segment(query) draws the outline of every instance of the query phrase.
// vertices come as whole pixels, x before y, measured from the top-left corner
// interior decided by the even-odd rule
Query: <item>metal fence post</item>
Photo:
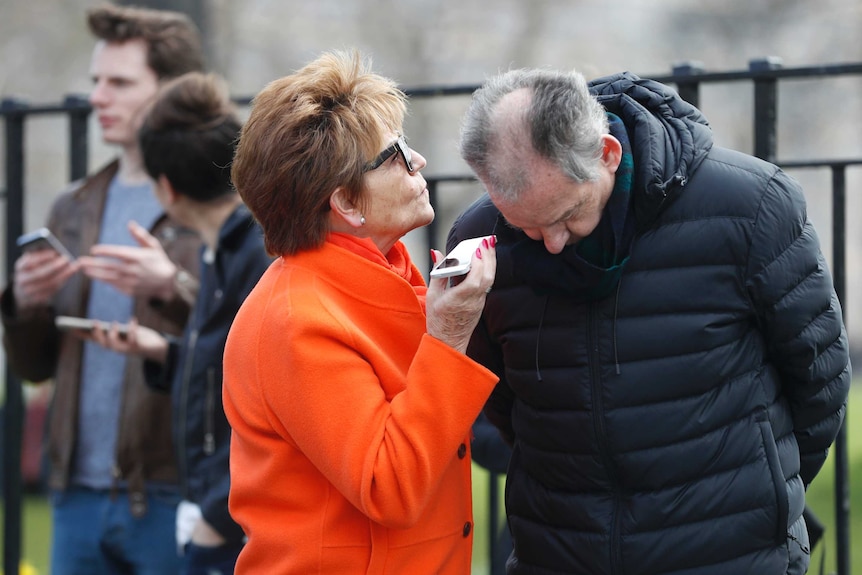
[[[22,489],[21,466],[23,418],[23,397],[20,379],[12,373],[7,361],[5,372],[5,402],[3,422],[3,464],[4,536],[3,572],[8,573],[18,573],[21,553],[21,507]],[[24,114],[15,113],[28,107],[16,99],[3,99],[0,103],[0,111],[4,112],[5,123],[6,169],[6,232],[5,236],[6,266],[6,277],[11,278],[16,254],[16,239],[23,231],[24,195]]]
[[[72,94],[65,97],[63,105],[67,111],[69,122],[69,147],[70,153],[69,176],[70,181],[78,180],[86,175],[88,167],[88,120],[91,109],[88,96]]]
[[[490,568],[491,575],[501,572],[505,566],[498,564],[498,552],[499,540],[498,542],[500,512],[499,505],[499,482],[500,475],[490,470],[488,474],[489,524],[488,534],[489,540]]]
[[[848,450],[846,429],[848,413],[845,411],[845,418],[834,443],[835,465],[835,512],[837,556],[836,563],[838,575],[851,575],[850,552],[850,500]],[[832,165],[832,230],[833,278],[835,290],[840,301],[846,318],[846,213],[846,165]]]
[[[430,249],[434,248],[438,249],[442,249],[437,242],[439,234],[437,220],[436,218],[431,223],[426,226],[425,233],[428,248]],[[431,205],[435,210],[439,209],[438,202],[438,188],[439,180],[432,178],[428,178],[426,182],[429,195],[429,201]],[[429,265],[426,269],[430,269]]]
[[[696,107],[699,107],[699,91],[700,83],[695,80],[675,81],[677,91],[681,98]],[[672,72],[673,76],[692,76],[704,73],[704,67],[702,63],[698,61],[689,61],[672,66]]]
[[[757,76],[757,73],[779,69],[783,66],[780,58],[768,57],[761,59],[757,59],[749,61],[749,70],[755,75],[753,79],[754,87],[754,155],[760,158],[773,163],[776,161],[776,129],[777,107],[777,77]]]

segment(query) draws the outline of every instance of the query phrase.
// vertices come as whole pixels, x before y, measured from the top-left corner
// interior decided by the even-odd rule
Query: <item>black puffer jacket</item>
[[[222,397],[223,368],[222,361],[226,339],[236,313],[272,260],[265,252],[262,232],[245,205],[239,205],[223,224],[219,234],[218,247],[211,261],[202,261],[200,291],[181,342],[172,342],[165,365],[149,361],[145,363],[148,384],[159,389],[171,391],[174,438],[182,496],[200,506],[204,519],[231,544],[239,544],[244,538],[243,530],[229,515],[228,500],[230,483],[229,456],[231,430],[223,410]]]
[[[848,347],[841,311],[798,185],[775,166],[746,155],[712,146],[711,132],[700,113],[663,85],[624,74],[592,82],[591,88],[605,107],[623,119],[633,147],[636,172],[633,199],[639,230],[616,293],[605,299],[580,305],[558,295],[538,295],[514,276],[507,246],[525,236],[506,225],[486,196],[456,221],[447,243],[494,232],[498,237],[498,275],[468,353],[502,377],[485,411],[514,446],[506,487],[507,515],[516,542],[508,573],[525,574],[574,573],[588,575],[774,575],[806,572],[809,548],[802,514],[805,488],[819,470],[842,421],[850,379]]]

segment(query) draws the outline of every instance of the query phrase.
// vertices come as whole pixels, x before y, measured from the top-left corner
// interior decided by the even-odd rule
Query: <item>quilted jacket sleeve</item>
[[[811,482],[825,461],[829,447],[834,440],[843,422],[851,377],[848,342],[840,306],[826,261],[820,249],[818,237],[807,216],[804,197],[797,183],[781,171],[776,171],[769,184],[759,209],[751,245],[747,283],[766,342],[770,361],[781,374],[782,390],[791,406],[795,435],[800,449],[801,476],[806,486]]]

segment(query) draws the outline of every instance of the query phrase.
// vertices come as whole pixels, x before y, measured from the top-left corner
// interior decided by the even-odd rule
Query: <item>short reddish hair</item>
[[[232,167],[232,180],[239,193],[262,227],[267,250],[273,255],[286,255],[319,247],[329,233],[329,197],[337,187],[344,188],[348,199],[357,206],[362,206],[364,168],[379,152],[389,134],[400,131],[406,109],[406,97],[393,81],[370,72],[370,60],[363,59],[358,52],[327,52],[293,74],[271,82],[253,99],[251,113],[242,130]]]

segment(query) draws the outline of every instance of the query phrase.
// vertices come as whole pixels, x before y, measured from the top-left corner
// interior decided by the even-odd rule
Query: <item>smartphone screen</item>
[[[54,251],[64,256],[70,260],[76,259],[71,253],[53,234],[49,229],[44,227],[21,236],[17,238],[16,244],[24,251],[31,251],[49,249]]]

